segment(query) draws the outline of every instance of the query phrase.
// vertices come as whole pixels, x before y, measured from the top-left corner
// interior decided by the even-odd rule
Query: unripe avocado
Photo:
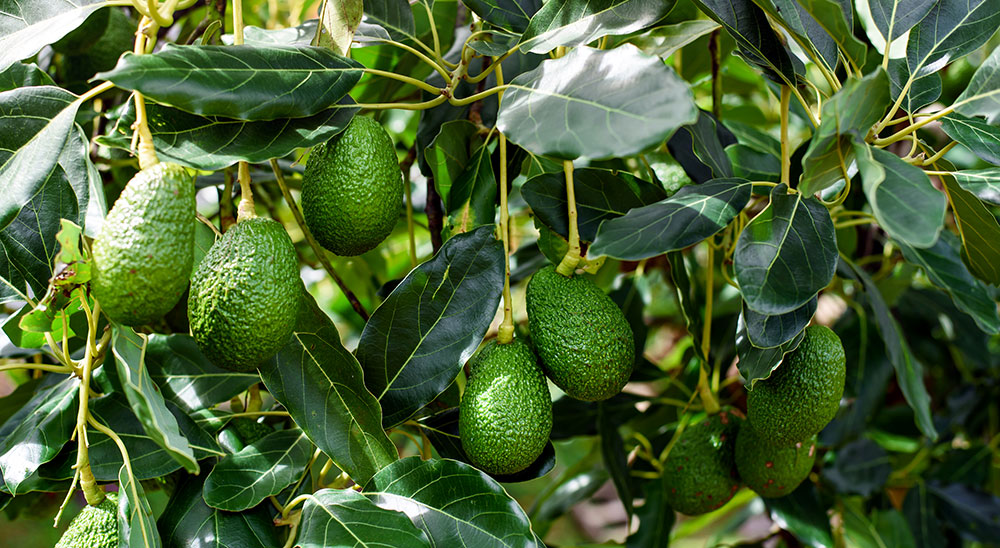
[[[552,381],[571,397],[587,401],[603,400],[618,394],[627,382],[632,372],[635,351],[632,330],[620,309],[603,291],[583,276],[566,277],[556,272],[554,266],[547,266],[534,274],[526,289],[526,301],[531,339],[542,362],[543,369]]]
[[[302,184],[302,209],[309,229],[320,244],[337,255],[346,256],[360,255],[374,248],[388,237],[398,220],[402,204],[403,180],[391,139],[379,123],[369,117],[355,116],[345,130],[328,142],[314,147],[307,162]]]
[[[740,483],[734,460],[734,448],[737,436],[744,419],[731,411],[724,410],[717,414],[706,417],[687,426],[671,450],[664,464],[663,479],[666,486],[668,503],[678,512],[688,515],[702,514],[721,507],[740,489]]]
[[[117,548],[119,544],[119,533],[117,516],[118,506],[118,493],[108,492],[102,502],[96,506],[86,506],[72,521],[69,526],[55,546],[55,548]]]
[[[523,470],[534,462],[546,447],[553,422],[551,399],[543,373],[531,348],[519,339],[506,344],[500,344],[493,339],[470,362],[470,376],[461,400],[459,426],[463,449],[476,466],[491,474],[510,474]]]
[[[846,372],[845,351],[837,335],[827,327],[817,325],[806,328],[804,337],[798,348],[786,357],[769,378],[757,382],[747,395],[747,420],[760,436],[779,446],[791,446],[807,440],[822,430],[836,415],[844,389]]]
[[[91,288],[94,296],[111,319],[127,325],[141,325],[160,318],[174,307],[186,289],[192,267],[196,212],[194,178],[179,164],[159,163],[138,173],[129,181],[107,216],[101,232],[92,245],[93,264]]]
[[[735,457],[739,475],[747,486],[761,496],[767,498],[781,497],[790,494],[808,475],[815,461],[817,437],[815,435],[807,441],[786,447],[773,446],[766,438],[760,437],[748,423],[740,429],[736,442]]]
[[[246,417],[234,418],[231,424],[234,429],[244,444],[245,445],[250,445],[254,443],[269,434],[274,432],[272,428],[265,424]]]
[[[256,217],[240,221],[231,228],[209,249],[192,278],[188,304],[188,313],[192,334],[203,352],[215,365],[234,371],[250,371],[271,357],[289,341],[297,315],[301,287],[297,259],[291,240],[281,225],[270,219]]]

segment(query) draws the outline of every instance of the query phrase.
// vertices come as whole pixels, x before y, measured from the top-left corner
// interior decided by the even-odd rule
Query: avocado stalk
[[[706,289],[705,319],[703,327],[701,346],[701,353],[703,364],[700,368],[699,381],[697,388],[705,410],[710,415],[717,413],[720,408],[710,385],[706,369],[709,363],[713,303],[714,289],[714,249],[710,240],[708,247],[708,262],[705,281]]]
[[[146,169],[158,163],[159,161],[154,148],[152,136],[148,126],[148,117],[146,111],[144,96],[139,91],[133,91],[136,115],[136,119],[134,127],[138,141],[138,157],[140,169]],[[146,53],[147,47],[152,41],[148,42],[148,33],[154,36],[160,26],[147,16],[143,16],[139,24],[134,45],[134,53],[138,55]]]
[[[95,337],[100,310],[100,303],[95,301],[93,311],[89,307],[85,297],[81,297],[82,307],[87,316],[88,324],[88,331],[85,354],[80,364],[80,374],[79,404],[76,431],[78,446],[77,461],[75,465],[76,471],[80,478],[80,484],[89,505],[96,506],[102,502],[105,496],[104,491],[100,488],[89,464],[88,445],[86,426],[90,417],[89,412],[90,383],[96,350]]]
[[[506,138],[504,134],[500,132],[499,137],[500,165],[500,222],[499,229],[504,251],[504,267],[505,271],[503,293],[503,306],[504,314],[503,319],[498,329],[498,343],[505,344],[512,342],[514,334],[514,325],[512,313],[512,299],[510,289],[510,240],[507,179]],[[502,69],[497,60],[493,59],[497,66],[495,70],[498,86],[503,86],[503,78]],[[502,98],[503,92],[499,92],[498,97],[498,105]]]
[[[566,183],[568,223],[568,240],[569,248],[565,256],[556,268],[556,272],[566,277],[571,277],[575,270],[581,259],[581,251],[578,227],[578,219],[575,198],[575,193],[573,177],[573,165],[571,160],[564,160],[563,164]]]
[[[251,180],[249,170],[249,166],[247,162],[240,161],[238,165],[238,177],[241,193],[241,199],[237,207],[237,222],[241,222],[247,219],[255,218],[256,216],[254,201],[250,184]]]

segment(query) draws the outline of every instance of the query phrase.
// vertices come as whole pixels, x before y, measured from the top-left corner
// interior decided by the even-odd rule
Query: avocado
[[[92,246],[93,265],[91,286],[93,294],[111,320],[128,325],[141,325],[160,318],[172,309],[186,289],[192,267],[196,212],[194,178],[183,166],[170,163],[159,163],[136,174],[128,183],[108,214],[101,231]]]
[[[254,443],[274,431],[270,426],[247,417],[239,417],[232,420],[231,425],[239,436],[244,445],[250,445]]]
[[[541,360],[544,371],[555,384],[571,397],[587,401],[603,400],[618,394],[627,382],[632,372],[635,351],[632,330],[620,309],[603,291],[584,276],[564,277],[550,265],[536,272],[528,283],[526,294],[526,302],[531,339]]]
[[[788,447],[807,440],[822,430],[836,415],[845,385],[846,370],[844,349],[838,336],[826,326],[807,326],[803,339],[798,348],[787,356],[768,378],[757,382],[747,396],[747,420],[760,436],[774,445]]]
[[[378,122],[369,117],[355,116],[344,131],[326,143],[315,146],[309,157],[303,178],[301,199],[303,212],[308,228],[323,247],[338,255],[345,256],[359,255],[374,248],[388,237],[399,219],[402,203],[403,181],[391,138]]]
[[[516,339],[507,344],[500,344],[495,340],[488,342],[470,362],[470,376],[460,403],[459,430],[463,448],[474,465],[491,474],[505,475],[521,471],[533,463],[546,447],[552,426],[552,406],[547,384],[534,352],[522,341]]]
[[[668,503],[678,512],[688,515],[702,514],[721,507],[740,489],[740,483],[734,460],[734,448],[738,434],[744,421],[741,416],[729,410],[723,410],[717,414],[699,419],[689,424],[679,437],[663,465],[663,479],[666,486]]]
[[[118,514],[118,492],[107,492],[102,502],[95,506],[87,506],[72,520],[67,529],[56,544],[54,548],[118,548],[119,544]]]
[[[192,278],[188,304],[188,313],[192,334],[203,352],[216,366],[240,372],[253,370],[288,343],[296,320],[301,286],[296,255],[291,240],[280,223],[270,219],[254,217],[239,222],[231,228],[209,249]]]
[[[790,494],[808,475],[815,461],[817,437],[815,435],[807,441],[784,447],[774,446],[765,438],[758,435],[750,425],[744,425],[740,430],[736,441],[735,458],[738,472],[744,483],[762,497],[769,498],[781,497]]]

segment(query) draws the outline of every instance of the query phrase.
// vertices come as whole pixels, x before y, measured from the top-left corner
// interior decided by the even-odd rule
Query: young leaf
[[[303,507],[298,539],[296,546],[303,548],[325,548],[331,546],[391,546],[395,548],[430,548],[426,533],[415,527],[406,514],[390,509],[379,508],[363,495],[351,489],[336,490],[330,489],[321,489],[307,497]]]
[[[67,377],[59,382],[40,389],[30,401],[8,419],[0,428],[0,474],[8,492],[14,495],[21,493],[19,487],[43,464],[53,459],[69,439],[76,423],[79,381],[74,377]]]
[[[206,505],[203,498],[204,476],[189,476],[181,481],[172,495],[157,523],[164,545],[170,547],[185,547],[202,546],[209,547],[272,548],[283,545],[283,540],[279,539],[279,529],[273,525],[269,504],[239,513],[233,513],[214,509]]]
[[[148,336],[144,363],[149,376],[161,391],[164,397],[188,412],[210,408],[217,404],[228,401],[259,381],[261,377],[255,372],[239,373],[221,369],[214,365],[204,356],[191,336],[184,334],[175,334],[167,335],[153,334]]]
[[[542,0],[462,0],[466,5],[481,18],[495,26],[517,33],[523,33],[528,26],[530,19],[542,6]]]
[[[495,239],[493,226],[483,226],[469,233],[457,235],[450,239],[432,259],[412,270],[373,314],[363,330],[356,354],[364,370],[364,383],[379,400],[383,409],[383,426],[390,427],[405,421],[449,386],[480,342],[495,314],[503,284],[503,255],[501,243]]]
[[[127,468],[123,465],[119,472],[119,505],[118,510],[119,546],[142,548],[160,548],[161,540],[154,516],[144,490],[141,484],[133,481],[127,472]],[[133,496],[133,488],[137,497]]]
[[[802,193],[788,194],[786,185],[781,184],[772,189],[770,204],[747,225],[737,243],[733,258],[736,279],[747,306],[761,313],[772,315],[788,313],[805,304],[830,282],[836,268],[838,254],[833,223],[826,208],[816,198],[804,198]]]
[[[629,156],[660,143],[679,127],[695,121],[697,112],[690,89],[677,75],[658,58],[644,54],[632,46],[623,46],[608,51],[579,46],[561,58],[543,61],[538,68],[519,75],[510,82],[497,118],[497,129],[506,134],[511,141],[535,154],[568,159],[587,157],[594,159]]]
[[[299,429],[289,429],[271,433],[234,454],[228,455],[219,460],[205,479],[205,502],[211,507],[222,510],[237,512],[252,508],[269,496],[276,495],[293,483],[301,476],[313,453],[313,446],[308,437]]]
[[[639,31],[652,25],[664,18],[674,6],[674,1],[649,2],[645,0],[579,0],[568,2],[546,2],[531,19],[523,33],[519,47],[522,52],[545,53],[559,46],[580,46],[607,35],[624,35]]]
[[[106,4],[98,0],[78,0],[74,2],[62,2],[54,3],[49,0],[29,0],[5,3],[0,13],[0,27],[4,31],[0,39],[0,71],[4,70],[16,62],[33,56],[45,46],[56,42],[78,27],[95,11]]]
[[[1000,12],[991,0],[940,0],[931,9],[925,18],[909,32],[906,55],[911,77],[918,77],[940,70],[944,65],[961,57],[977,49],[993,35],[1000,24]]]

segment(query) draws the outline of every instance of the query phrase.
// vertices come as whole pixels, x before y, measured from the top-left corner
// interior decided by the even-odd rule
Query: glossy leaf
[[[147,108],[154,145],[161,161],[172,161],[198,169],[209,171],[219,170],[241,161],[256,163],[286,156],[297,148],[311,146],[328,140],[345,128],[358,109],[352,102],[343,102],[338,106],[328,109],[310,117],[259,122],[250,122],[228,118],[199,116],[171,108],[150,103]],[[112,132],[107,136],[98,138],[98,143],[125,150],[129,148],[131,141],[131,132],[128,128],[134,123],[134,111],[130,108],[118,121]]]
[[[433,175],[436,188],[444,203],[448,203],[450,191],[455,182],[465,170],[474,151],[478,149],[483,139],[477,137],[478,129],[475,125],[465,119],[446,122],[442,124],[437,135],[424,150],[423,159],[429,167]]]
[[[698,118],[695,123],[682,126],[670,139],[667,144],[670,153],[694,182],[701,183],[713,179],[733,176],[733,168],[724,148],[736,142],[736,137],[710,114],[704,111],[699,111]]]
[[[20,494],[19,487],[43,464],[55,458],[69,438],[75,427],[78,407],[78,378],[68,377],[59,382],[41,389],[19,410],[10,417],[0,428],[0,471],[7,492],[14,495]]]
[[[14,2],[5,2],[0,12],[0,72],[19,61],[34,56],[45,46],[56,42],[78,27],[95,11],[105,5],[98,0],[77,0],[70,2],[52,2],[48,0],[21,0]]]
[[[892,471],[889,456],[878,444],[868,439],[861,439],[850,443],[837,451],[832,463],[824,467],[823,477],[833,483],[838,492],[859,494],[863,496],[869,496],[881,490]]]
[[[989,168],[978,170],[966,170],[958,171],[953,173],[955,180],[961,188],[971,193],[981,200],[989,203],[993,205],[1000,205],[1000,168]]]
[[[821,503],[815,485],[809,481],[804,481],[795,491],[784,497],[764,499],[772,519],[782,528],[794,534],[798,540],[812,546],[833,546],[834,542],[830,527],[830,520],[827,514],[827,510]]]
[[[361,368],[357,361],[342,345],[336,327],[308,294],[303,290],[302,302],[291,341],[260,369],[262,379],[269,392],[287,409],[292,418],[313,443],[356,481],[366,481],[378,470],[397,458],[396,449],[381,428],[382,415],[376,398],[365,388]]]
[[[928,73],[911,80],[911,75],[905,59],[890,59],[887,69],[890,80],[890,88],[893,101],[897,100],[903,91],[903,87],[910,84],[906,94],[900,106],[909,112],[915,112],[937,100],[942,92],[942,78],[939,72]]]
[[[255,121],[313,116],[337,104],[358,81],[362,74],[361,65],[326,48],[297,46],[175,46],[168,43],[162,50],[144,56],[126,53],[115,68],[97,76],[126,89],[137,90],[156,102],[203,116],[218,116]],[[275,94],[274,90],[288,90]]]
[[[240,373],[221,369],[214,365],[204,356],[191,336],[184,334],[161,335],[153,334],[148,336],[145,351],[145,366],[150,378],[162,392],[164,397],[189,412],[210,408],[220,403],[228,401],[259,381],[261,377],[255,372]]]
[[[481,341],[495,314],[503,284],[504,271],[502,245],[494,237],[493,226],[483,226],[471,232],[452,237],[432,259],[412,270],[375,312],[364,328],[356,354],[364,370],[364,383],[380,401],[383,411],[382,426],[389,427],[405,421],[449,386]]]
[[[818,299],[814,298],[799,308],[787,313],[778,315],[767,315],[756,312],[745,305],[742,306],[741,321],[746,327],[746,333],[749,343],[759,348],[767,348],[781,345],[790,340],[807,327],[817,309]]]
[[[675,1],[617,0],[578,0],[566,2],[546,2],[531,19],[523,33],[519,47],[522,52],[545,53],[559,46],[569,47],[583,45],[607,35],[624,35],[639,31],[652,25],[664,18],[674,6]]]
[[[285,28],[269,29],[249,25],[244,28],[244,41],[245,45],[262,46],[309,46],[317,33],[318,19],[311,19],[298,26]],[[227,45],[233,45],[233,35],[225,34],[222,41]],[[337,0],[331,0],[331,4]]]
[[[625,172],[615,172],[591,168],[575,169],[573,175],[579,235],[583,241],[594,241],[602,221],[623,216],[631,209],[656,202],[666,197],[661,188],[636,178]],[[521,188],[522,195],[537,219],[563,237],[568,239],[568,222],[565,175],[561,172],[547,173],[530,178]]]
[[[706,183],[685,186],[671,197],[650,205],[633,209],[623,216],[603,222],[590,252],[594,256],[603,254],[626,260],[638,260],[681,249],[701,241],[724,229],[749,201],[751,194],[751,182],[740,179],[715,179]]]
[[[148,436],[193,475],[199,473],[200,468],[187,439],[181,434],[176,420],[166,407],[164,399],[158,388],[153,382],[145,367],[144,360],[147,339],[145,335],[136,334],[131,328],[115,325],[112,334],[112,349],[120,383],[135,415],[139,420]]]
[[[364,12],[368,20],[383,27],[394,40],[416,40],[416,28],[412,12],[408,0],[385,0],[374,2],[364,2]]]
[[[523,33],[527,27],[532,17],[542,6],[542,0],[462,0],[466,5],[481,18],[495,26],[518,33]]]
[[[948,136],[969,148],[974,154],[985,161],[995,165],[1000,165],[1000,129],[983,121],[953,113],[941,119],[941,128]]]
[[[497,118],[497,126],[511,141],[533,153],[567,159],[582,157],[597,159],[632,155],[662,142],[680,126],[694,122],[697,113],[689,87],[658,58],[644,54],[632,46],[623,46],[607,51],[580,46],[560,58],[543,61],[537,68],[519,75],[510,82]]]
[[[780,175],[781,165],[779,157],[769,153],[760,152],[748,146],[741,144],[736,144],[727,148],[726,152],[733,166],[733,173],[737,177],[753,181],[766,181],[776,183],[780,181]]]
[[[271,433],[236,453],[228,455],[218,461],[205,479],[205,501],[210,507],[228,511],[241,511],[254,507],[269,496],[276,495],[300,478],[312,455],[313,447],[309,439],[300,429],[289,429]]]
[[[789,313],[805,304],[830,282],[836,268],[838,254],[833,223],[827,210],[816,198],[803,198],[802,194],[788,194],[785,185],[779,185],[772,190],[770,203],[767,208],[751,220],[738,240],[733,257],[736,280],[748,307],[761,313],[772,315]]]
[[[759,347],[752,344],[748,336],[748,327],[743,315],[741,315],[737,325],[736,342],[738,361],[737,366],[747,388],[752,390],[757,381],[767,379],[780,364],[786,355],[796,349],[804,337],[804,331],[797,332],[791,339],[772,347]],[[749,310],[745,305],[743,310]]]
[[[531,530],[530,521],[522,509],[497,483],[481,472],[465,464],[445,459],[422,460],[418,457],[410,457],[398,461],[380,471],[363,489],[362,493],[378,506],[384,509],[404,512],[416,526],[425,532],[434,546],[476,547],[483,546],[533,547],[537,546]],[[466,504],[453,504],[457,500],[463,500]]]
[[[909,164],[890,152],[865,145],[857,144],[855,150],[864,192],[879,224],[893,238],[919,248],[931,247],[938,238],[944,223],[947,204],[947,197],[934,187],[922,169]]]
[[[46,72],[42,70],[35,64],[14,63],[7,69],[0,71],[0,92],[7,91],[21,87],[44,86],[55,85],[51,77]]]
[[[133,482],[128,473],[127,468],[123,465],[119,473],[119,500],[118,515],[120,546],[124,544],[130,548],[159,548],[161,544],[161,539],[151,507],[142,485],[138,482]]]
[[[757,2],[757,5],[776,21],[784,22],[782,26],[788,31],[793,40],[805,50],[812,53],[811,57],[816,58],[829,70],[836,68],[839,61],[839,50],[836,42],[832,37],[804,6],[795,0],[773,0],[773,6],[768,2]]]
[[[279,538],[279,529],[273,525],[269,505],[238,513],[232,513],[214,509],[206,505],[203,498],[203,488],[204,476],[189,476],[177,486],[157,524],[165,546],[172,547],[187,547],[192,546],[219,548],[229,547],[252,548],[272,548],[283,545],[283,540]]]
[[[321,489],[308,496],[303,506],[297,546],[304,548],[324,548],[332,546],[391,546],[395,548],[419,548],[431,546],[424,532],[416,528],[405,513],[379,508],[363,495],[351,489],[336,490],[330,489]]]
[[[990,55],[979,65],[965,89],[958,97],[955,102],[956,112],[968,116],[985,116],[989,123],[994,124],[1000,119],[1000,48],[994,48]]]
[[[904,500],[902,510],[910,529],[913,533],[917,548],[932,548],[945,545],[946,541],[942,533],[940,521],[936,515],[934,500],[924,482],[919,482],[908,491]]]
[[[796,0],[827,32],[853,66],[859,69],[865,66],[867,46],[853,35],[853,14],[850,8],[845,12],[840,3],[834,0]]]
[[[791,57],[779,38],[772,29],[763,11],[750,0],[695,0],[696,4],[712,19],[721,24],[739,45],[741,56],[764,72],[766,76],[778,82],[792,83],[796,82],[795,66]]]
[[[681,48],[691,43],[700,37],[720,28],[718,23],[708,20],[691,20],[655,28],[648,32],[628,40],[646,53],[658,56],[665,59]]]
[[[485,143],[474,152],[463,172],[458,176],[448,194],[447,208],[453,224],[463,232],[485,224],[494,225],[496,218],[496,196],[498,187],[494,173],[491,152],[496,147]]]
[[[693,283],[689,264],[697,264],[690,255],[676,251],[666,254],[670,265],[670,276],[676,291],[678,303],[686,325],[687,330],[692,338],[695,351],[703,361],[707,360],[707,356],[701,355],[701,337],[704,320],[701,311],[701,304],[697,299],[695,284]]]
[[[885,42],[889,43],[901,36],[922,20],[934,4],[936,0],[868,0],[872,18],[881,34],[885,38]]]
[[[993,35],[1000,24],[1000,12],[991,0],[939,0],[931,9],[921,22],[911,29],[907,45],[906,56],[911,75],[919,77],[925,74],[938,71],[949,62],[959,58],[977,49]]]
[[[995,216],[972,194],[959,186],[953,177],[943,176],[941,178],[949,199],[962,242],[962,255],[971,272],[977,277],[993,285],[1000,285],[1000,227]],[[942,167],[949,168],[950,164],[942,163]]]

